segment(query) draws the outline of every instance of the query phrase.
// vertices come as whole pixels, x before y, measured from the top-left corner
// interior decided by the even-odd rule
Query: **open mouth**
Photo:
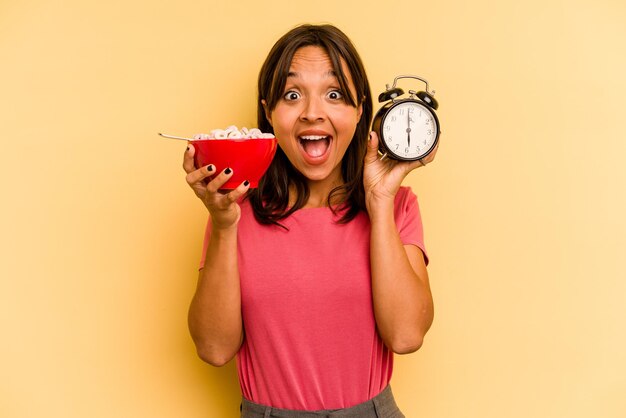
[[[317,158],[321,157],[326,154],[329,148],[331,142],[332,136],[314,135],[306,135],[304,136],[300,136],[299,139],[301,145],[305,153],[311,158]]]

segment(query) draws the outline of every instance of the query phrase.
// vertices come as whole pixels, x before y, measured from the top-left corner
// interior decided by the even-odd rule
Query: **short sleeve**
[[[414,245],[421,249],[424,254],[426,265],[429,260],[424,242],[424,237],[423,226],[417,197],[409,187],[401,187],[396,195],[395,204],[395,219],[401,241],[405,245]]]

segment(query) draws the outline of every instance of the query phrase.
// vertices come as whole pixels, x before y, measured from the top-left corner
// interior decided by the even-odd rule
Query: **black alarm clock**
[[[392,86],[386,85],[386,91],[380,94],[378,99],[380,103],[387,102],[377,113],[374,118],[372,128],[379,136],[379,149],[383,157],[404,161],[413,161],[420,160],[433,151],[437,145],[440,133],[440,124],[435,112],[439,105],[433,96],[435,92],[428,89],[428,82],[420,77],[409,75],[402,75],[395,78]],[[396,86],[398,80],[403,78],[411,78],[419,80],[426,84],[426,91],[418,91],[409,90],[409,97],[402,98],[404,91]]]

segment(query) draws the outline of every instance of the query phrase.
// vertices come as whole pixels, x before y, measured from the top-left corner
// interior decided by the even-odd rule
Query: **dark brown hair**
[[[272,111],[282,97],[294,53],[299,49],[306,46],[318,46],[324,49],[329,56],[341,90],[347,103],[354,107],[363,106],[363,111],[350,144],[341,162],[341,168],[344,184],[333,189],[328,196],[328,204],[335,213],[342,212],[339,223],[346,223],[352,220],[361,210],[365,210],[365,195],[363,183],[363,161],[365,156],[373,108],[369,85],[363,64],[354,46],[344,33],[332,25],[302,25],[293,29],[280,38],[272,48],[260,71],[258,82],[258,107],[257,111],[258,127],[264,132],[274,132],[267,118],[262,100],[266,101],[268,111]],[[287,217],[304,206],[309,197],[309,188],[305,177],[295,169],[284,153],[279,147],[269,168],[260,181],[258,188],[250,191],[248,196],[256,218],[260,223],[280,225],[279,221]],[[346,64],[355,87],[356,97],[350,92],[347,75],[343,72],[342,61]],[[294,187],[297,196],[294,206],[289,207],[289,185]],[[337,196],[342,204],[336,209],[331,206],[331,200]]]

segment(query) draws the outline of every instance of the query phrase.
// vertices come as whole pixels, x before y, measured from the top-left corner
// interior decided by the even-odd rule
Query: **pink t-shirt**
[[[309,208],[299,210],[281,223],[290,229],[257,224],[248,201],[241,203],[242,214],[238,229],[238,255],[245,339],[237,356],[238,375],[243,396],[253,402],[274,407],[308,411],[351,407],[374,397],[388,385],[393,370],[393,353],[387,349],[377,332],[373,310],[369,259],[370,227],[368,215],[363,212],[347,224],[337,224],[330,208]],[[418,246],[424,251],[422,224],[416,197],[408,187],[401,187],[395,199],[395,219],[402,242]],[[210,221],[207,227],[201,263],[202,267],[210,233]]]

